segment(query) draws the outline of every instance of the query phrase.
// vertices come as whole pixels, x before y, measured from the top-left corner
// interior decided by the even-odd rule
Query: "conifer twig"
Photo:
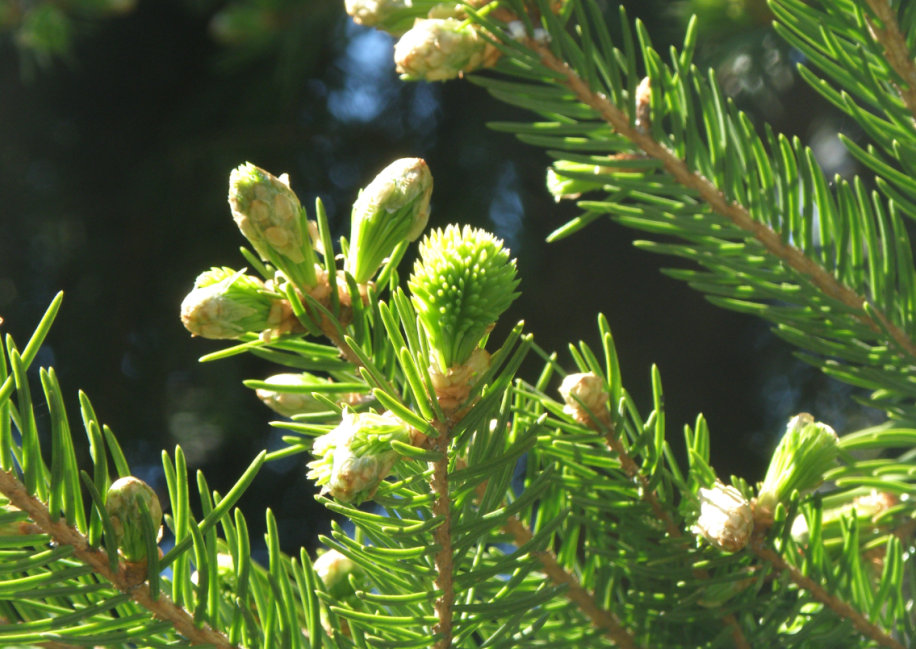
[[[595,424],[592,418],[589,422],[590,427],[602,434],[609,448],[616,453],[624,471],[629,478],[639,482],[642,498],[651,508],[655,516],[664,522],[668,535],[672,538],[679,538],[684,537],[682,531],[674,522],[668,510],[664,508],[658,500],[654,490],[650,488],[649,481],[626,450],[616,433],[612,422],[609,417],[605,417],[599,424]],[[752,649],[737,620],[733,614],[729,613],[721,617],[724,625],[729,628],[736,646],[740,649]],[[710,579],[710,574],[706,569],[697,568],[692,571],[697,578]]]
[[[898,92],[909,110],[916,120],[916,66],[904,36],[900,30],[894,10],[887,0],[866,0],[868,5],[883,25],[883,28],[878,28],[874,21],[868,18],[869,28],[873,38],[884,47],[888,63],[893,69],[904,81],[905,87],[897,87]]]
[[[592,593],[585,589],[574,575],[565,570],[558,562],[554,553],[550,551],[537,551],[531,553],[542,565],[544,573],[556,584],[569,586],[564,596],[576,605],[590,620],[594,626],[605,631],[608,637],[621,649],[640,649],[631,634],[614,614],[598,606]],[[511,516],[503,526],[503,529],[512,535],[518,548],[532,541],[533,536],[528,527],[519,520],[517,516]]]
[[[540,58],[543,65],[552,71],[563,75],[565,80],[560,82],[574,93],[579,100],[597,111],[605,121],[613,127],[617,133],[627,138],[651,157],[660,161],[667,172],[682,185],[698,192],[714,211],[727,218],[740,228],[753,234],[767,251],[801,274],[826,295],[858,311],[855,317],[875,332],[887,331],[897,348],[916,359],[916,345],[905,332],[894,324],[878,308],[871,309],[879,322],[875,322],[863,311],[867,300],[843,284],[798,248],[783,241],[782,236],[762,222],[755,220],[742,205],[732,202],[707,178],[690,170],[684,161],[668,148],[651,137],[631,126],[627,115],[603,94],[595,91],[567,64],[555,56],[547,47],[529,39],[525,42]]]
[[[750,548],[757,556],[771,564],[778,572],[786,572],[793,583],[810,593],[815,600],[819,601],[839,616],[850,620],[859,632],[883,646],[892,649],[906,649],[903,645],[846,603],[828,593],[822,586],[803,574],[796,568],[790,565],[778,554],[764,545],[762,539],[758,537],[751,540]]]
[[[117,574],[110,571],[107,553],[103,549],[93,550],[85,536],[67,525],[63,518],[53,523],[47,506],[38,499],[28,494],[24,487],[12,473],[0,470],[0,492],[17,508],[26,513],[34,524],[51,536],[57,544],[72,546],[76,557],[87,565],[119,591],[130,595],[131,599],[151,613],[154,617],[171,623],[177,633],[185,637],[193,645],[212,645],[218,649],[240,649],[232,644],[224,634],[206,624],[196,627],[193,616],[162,593],[154,600],[145,581],[139,584],[131,578],[129,569],[124,562],[120,562]]]
[[[448,492],[448,453],[450,426],[438,426],[439,436],[431,441],[433,449],[443,454],[443,459],[429,464],[433,470],[431,488],[436,497],[433,507],[433,516],[443,516],[443,522],[433,530],[434,541],[442,548],[435,554],[435,564],[437,572],[435,587],[442,593],[435,603],[435,609],[439,620],[434,629],[437,634],[441,632],[442,638],[434,645],[434,649],[450,649],[452,639],[452,610],[454,598],[451,532],[451,504]]]

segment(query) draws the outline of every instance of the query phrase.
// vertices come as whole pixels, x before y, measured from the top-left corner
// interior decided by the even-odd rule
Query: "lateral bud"
[[[106,509],[111,520],[120,551],[127,562],[143,562],[147,556],[147,546],[142,514],[138,502],[142,500],[150,514],[154,531],[157,535],[157,542],[161,532],[162,511],[160,503],[155,491],[144,482],[134,477],[125,477],[114,482],[107,492]]]
[[[693,528],[694,532],[704,537],[707,541],[720,550],[731,553],[739,551],[747,545],[754,528],[754,519],[750,505],[736,488],[717,481],[711,489],[699,488],[700,515]]]

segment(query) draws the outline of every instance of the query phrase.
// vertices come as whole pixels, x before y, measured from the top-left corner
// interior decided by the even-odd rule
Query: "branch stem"
[[[884,47],[887,60],[895,72],[903,79],[905,87],[897,87],[897,91],[911,113],[916,119],[916,66],[904,36],[901,31],[893,8],[887,0],[867,0],[867,4],[884,27],[879,29],[870,18],[868,20],[870,31],[874,39]]]
[[[808,281],[826,295],[858,311],[856,318],[875,332],[887,331],[898,349],[916,359],[916,345],[903,330],[896,326],[880,311],[873,309],[877,323],[864,312],[866,300],[840,282],[820,265],[808,257],[798,248],[784,242],[780,234],[761,222],[755,220],[744,207],[731,201],[707,178],[690,170],[685,162],[667,147],[630,125],[628,116],[604,95],[594,91],[576,72],[544,46],[529,40],[528,45],[541,59],[542,63],[550,70],[562,74],[565,79],[562,83],[574,93],[580,101],[594,109],[621,135],[633,142],[649,156],[662,162],[664,169],[682,185],[698,192],[714,211],[727,218],[740,228],[753,234],[766,250],[783,261],[786,265],[806,277]],[[884,2],[884,0],[870,0],[870,2]]]
[[[36,526],[51,536],[58,545],[73,546],[75,556],[120,591],[130,595],[135,602],[152,613],[158,619],[170,622],[178,633],[196,645],[212,645],[219,649],[240,649],[232,644],[225,635],[205,624],[200,627],[196,626],[192,615],[174,603],[164,593],[154,600],[145,582],[138,584],[131,576],[131,571],[124,562],[119,562],[119,570],[114,574],[109,568],[108,557],[105,551],[92,549],[85,536],[67,525],[63,518],[53,523],[47,506],[38,499],[28,494],[24,487],[14,475],[5,471],[0,471],[0,490],[13,506],[25,512]]]
[[[451,533],[451,506],[448,490],[448,466],[449,426],[440,426],[439,436],[433,440],[433,448],[446,456],[441,460],[430,464],[433,471],[431,487],[436,496],[433,511],[434,516],[442,516],[445,521],[433,531],[435,542],[442,547],[435,555],[435,564],[437,572],[435,587],[443,593],[434,603],[438,621],[434,629],[437,634],[441,633],[442,637],[434,644],[434,649],[450,649],[452,640],[452,619],[454,596]]]
[[[849,605],[828,593],[822,586],[803,574],[796,568],[787,563],[779,554],[764,546],[761,539],[753,539],[750,548],[758,557],[771,564],[776,570],[787,573],[793,583],[810,593],[814,599],[822,603],[839,616],[850,620],[856,629],[865,636],[885,647],[892,649],[905,649],[904,646],[876,625],[867,620],[864,615],[854,609]]]

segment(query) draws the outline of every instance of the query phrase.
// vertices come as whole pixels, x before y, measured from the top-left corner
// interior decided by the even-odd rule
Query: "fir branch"
[[[631,634],[614,614],[598,606],[593,595],[580,584],[579,580],[560,565],[554,553],[550,551],[536,551],[532,553],[543,566],[544,573],[557,585],[565,585],[569,588],[565,593],[566,598],[578,606],[581,611],[589,618],[594,626],[605,631],[608,637],[621,649],[640,649]],[[514,537],[517,547],[522,547],[531,541],[533,537],[527,526],[519,520],[517,516],[511,516],[502,528]]]
[[[349,362],[358,367],[363,366],[362,362],[349,345],[340,338],[336,329],[333,325],[326,317],[322,317],[320,327],[323,334],[339,349],[342,356]]]
[[[433,530],[434,541],[442,548],[435,554],[435,564],[437,572],[435,587],[442,593],[435,603],[435,608],[439,621],[433,630],[443,635],[435,645],[435,649],[450,649],[452,640],[452,619],[454,596],[451,533],[451,503],[448,492],[448,449],[450,438],[450,426],[439,426],[439,436],[432,441],[432,449],[443,454],[443,459],[429,463],[434,472],[431,481],[431,488],[436,497],[433,507],[433,516],[443,516],[443,522]]]
[[[674,522],[669,513],[657,499],[655,491],[650,486],[649,481],[626,450],[616,433],[612,422],[609,417],[603,417],[596,425],[592,419],[589,423],[592,428],[603,435],[608,447],[617,455],[623,469],[628,477],[639,482],[641,497],[651,508],[656,517],[664,522],[668,535],[672,538],[678,539],[683,537],[682,531]],[[729,613],[721,617],[724,625],[729,628],[736,646],[740,649],[752,649],[734,615]],[[706,569],[693,569],[694,576],[703,579],[710,579],[710,574]]]
[[[801,588],[809,592],[815,600],[819,601],[839,616],[850,620],[859,632],[883,646],[892,649],[906,649],[903,645],[867,619],[852,607],[829,593],[820,585],[789,564],[774,551],[764,546],[762,538],[756,538],[751,541],[750,548],[758,557],[771,564],[777,571],[788,573],[791,581]]]
[[[867,18],[872,37],[884,47],[887,60],[896,73],[904,80],[905,87],[897,87],[898,92],[916,121],[916,65],[911,54],[904,35],[900,30],[894,11],[888,0],[867,0],[867,4],[883,25],[883,29],[877,27],[871,18]]]
[[[217,649],[239,649],[225,635],[205,624],[197,626],[192,615],[172,602],[166,595],[160,593],[157,599],[153,598],[146,582],[137,583],[136,571],[124,562],[119,562],[118,573],[110,571],[108,556],[104,550],[91,548],[86,537],[67,525],[63,518],[53,523],[47,506],[38,499],[28,494],[19,480],[10,472],[0,470],[0,492],[17,508],[27,514],[34,524],[51,536],[58,545],[68,545],[74,547],[74,555],[120,591],[130,595],[134,601],[152,613],[156,618],[167,621],[172,624],[176,632],[188,639],[191,644],[213,646]]]
[[[564,78],[559,82],[571,90],[581,102],[592,108],[621,135],[627,138],[651,157],[660,161],[665,169],[682,185],[697,192],[713,210],[727,218],[740,228],[753,234],[765,249],[795,271],[808,279],[811,284],[829,297],[857,311],[854,317],[877,333],[886,331],[898,349],[916,360],[916,343],[901,329],[892,323],[886,315],[870,305],[869,312],[873,314],[874,319],[865,312],[867,300],[841,283],[832,275],[798,248],[783,241],[781,235],[763,223],[755,220],[743,206],[732,202],[707,178],[690,170],[686,163],[661,143],[630,125],[628,116],[603,94],[595,91],[567,64],[558,58],[546,47],[528,38],[525,44],[537,54],[545,67]]]

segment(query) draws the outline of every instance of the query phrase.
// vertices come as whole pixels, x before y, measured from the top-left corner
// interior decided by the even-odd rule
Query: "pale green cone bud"
[[[601,421],[607,421],[607,404],[610,397],[602,378],[590,372],[567,375],[561,384],[559,391],[565,402],[564,412],[570,415],[578,421],[587,424],[591,419],[589,412]]]
[[[711,489],[699,488],[700,515],[693,529],[694,533],[701,535],[715,547],[726,552],[737,552],[747,545],[754,527],[754,519],[750,505],[736,488],[717,481]]]
[[[346,10],[356,23],[364,26],[376,28],[387,32],[395,36],[400,36],[411,28],[415,19],[425,13],[427,5],[434,4],[428,0],[346,0]]]
[[[398,72],[411,80],[441,81],[455,78],[484,66],[492,65],[500,53],[485,41],[472,26],[454,18],[441,19],[418,19],[410,30],[404,34],[395,46],[395,59]]]
[[[309,374],[297,374],[285,373],[272,376],[266,379],[265,382],[277,386],[276,390],[260,388],[256,389],[257,396],[267,406],[282,416],[289,417],[301,414],[328,411],[328,405],[314,398],[311,393],[284,391],[284,388],[298,388],[312,384],[326,384],[327,381]]]
[[[419,244],[419,256],[408,284],[412,294],[412,301],[429,342],[434,361],[438,361],[440,371],[465,363],[493,324],[518,295],[514,290],[518,284],[515,264],[501,240],[482,230],[451,225],[444,230],[433,230]]]
[[[211,339],[234,339],[247,332],[257,333],[291,323],[288,304],[277,295],[273,297],[260,279],[226,268],[215,268],[201,274],[195,281],[195,288],[186,296],[181,306],[181,319],[185,327],[195,335]],[[289,330],[295,328],[291,324]]]
[[[278,178],[247,162],[231,172],[230,176],[229,201],[233,216],[242,233],[249,241],[263,260],[268,261],[284,271],[291,279],[305,287],[315,286],[314,266],[317,260],[311,245],[308,231],[303,231],[303,218],[299,199],[289,186],[288,176],[284,174]]]
[[[834,465],[838,454],[838,438],[834,430],[828,425],[815,421],[811,414],[801,413],[789,421],[786,433],[775,450],[759,493],[757,501],[758,508],[765,512],[773,512],[778,503],[787,503],[793,491],[797,490],[802,494],[818,487],[823,481],[825,472]]]
[[[121,553],[127,562],[136,562],[144,560],[147,554],[145,530],[138,500],[142,500],[146,505],[152,519],[154,533],[158,534],[162,519],[162,512],[159,500],[154,490],[141,480],[133,477],[126,477],[115,481],[108,490],[106,501],[106,509],[111,520]]]
[[[339,601],[354,594],[354,590],[349,579],[352,574],[356,578],[362,577],[365,573],[359,566],[348,557],[337,551],[332,549],[320,555],[313,564],[314,570],[323,583],[328,592],[335,600]]]
[[[358,284],[364,284],[372,278],[384,261],[402,241],[413,241],[423,232],[429,217],[429,204],[433,186],[433,179],[426,162],[418,158],[406,158],[395,161],[387,167],[362,191],[353,206],[347,268]]]
[[[313,440],[312,454],[318,459],[308,464],[310,471],[307,476],[323,488],[321,493],[329,493],[336,499],[342,502],[358,504],[372,497],[383,479],[387,476],[400,456],[391,449],[390,442],[394,440],[410,444],[410,430],[390,412],[380,415],[373,413],[355,413],[345,410],[341,424],[328,433]]]
[[[901,502],[894,494],[873,489],[868,495],[856,495],[855,491],[836,493],[825,499],[821,517],[821,540],[842,538],[843,534],[842,518],[854,515],[858,521],[860,530],[876,529],[874,523],[883,513]],[[803,544],[808,543],[809,529],[805,515],[800,515],[792,522],[791,533],[796,542]]]

